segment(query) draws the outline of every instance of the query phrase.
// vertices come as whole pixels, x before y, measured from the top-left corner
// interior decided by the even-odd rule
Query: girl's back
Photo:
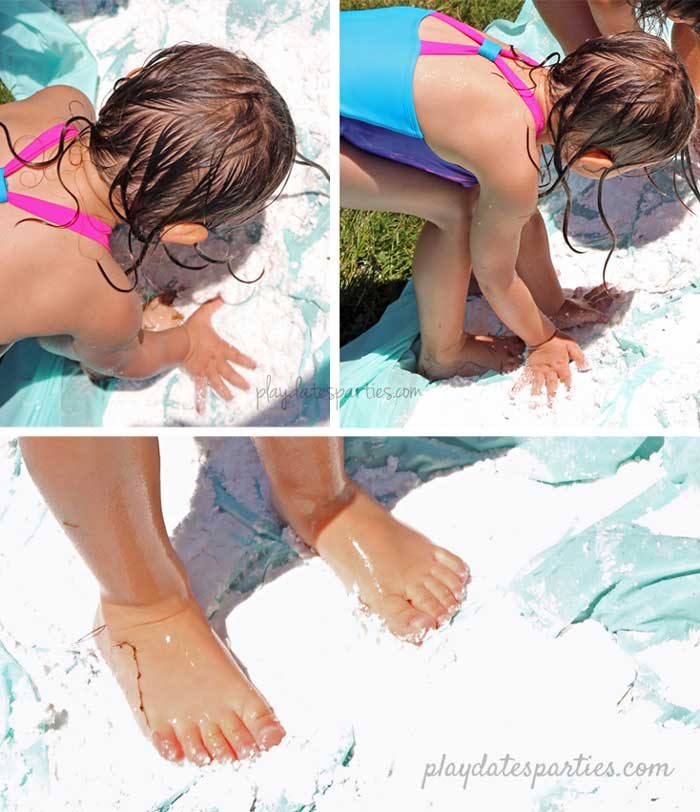
[[[128,281],[102,244],[69,228],[53,228],[42,222],[34,222],[36,216],[8,202],[0,203],[0,231],[4,235],[0,245],[0,284],[4,293],[0,303],[0,345],[6,346],[23,337],[62,334],[78,328],[90,315],[96,319],[116,306],[122,315],[125,306],[133,310],[133,302],[118,302],[125,298],[107,285],[96,265],[97,260],[118,284],[128,285]],[[58,168],[58,161],[44,168],[23,167],[6,178],[7,189],[11,192],[66,207],[67,213],[76,211],[74,196],[78,200],[80,212],[91,215],[96,224],[110,215],[100,204],[90,185],[90,171],[85,151],[76,140],[67,150]],[[76,116],[94,120],[94,110],[86,96],[76,89],[64,86],[54,86],[41,91],[25,100],[3,105],[0,120],[6,128],[15,153],[19,153],[42,134]],[[12,161],[13,155],[6,138],[0,138],[0,166],[5,167]],[[38,163],[57,155],[58,144],[54,144],[33,159]]]
[[[399,7],[342,14],[341,30],[341,113],[347,117],[342,128],[344,136],[361,147],[378,147],[377,154],[383,154],[469,186],[478,183],[476,176],[485,162],[508,160],[514,163],[529,161],[523,147],[528,130],[532,131],[531,145],[543,123],[540,106],[532,93],[532,60],[514,60],[508,45],[486,38],[485,48],[480,48],[485,36],[459,22],[424,9]],[[517,151],[508,150],[516,127],[518,132]],[[382,84],[376,81],[377,74],[383,77]],[[377,128],[368,133],[364,126]]]

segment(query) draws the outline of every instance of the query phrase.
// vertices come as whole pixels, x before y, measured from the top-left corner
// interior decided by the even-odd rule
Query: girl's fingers
[[[556,394],[559,380],[557,373],[552,369],[548,369],[544,374],[548,399],[549,403],[553,400]]]
[[[532,395],[536,397],[540,395],[542,391],[544,383],[544,374],[540,371],[536,371],[532,373]]]
[[[225,401],[230,401],[233,396],[229,389],[224,383],[215,366],[211,363],[208,368],[208,376],[209,384],[214,391]]]
[[[567,389],[571,389],[572,381],[572,377],[570,368],[568,364],[561,366],[557,371],[559,379],[563,382]]]
[[[236,388],[246,391],[250,389],[250,384],[238,373],[233,369],[227,361],[223,360],[219,362],[217,369],[221,377],[223,378]]]
[[[226,354],[226,358],[231,361],[240,366],[242,366],[252,370],[258,366],[255,361],[231,345],[227,345]]]
[[[206,302],[199,309],[205,309],[207,313],[210,317],[222,307],[225,301],[219,296]]]
[[[578,370],[582,372],[588,371],[590,368],[580,347],[573,342],[569,342],[568,347],[570,357],[576,364]]]
[[[532,373],[530,369],[526,369],[523,373],[516,381],[513,386],[511,390],[511,397],[513,397],[521,391],[526,388],[531,384],[532,380]]]
[[[197,415],[203,415],[206,410],[207,379],[203,376],[199,376],[195,378],[195,407]]]

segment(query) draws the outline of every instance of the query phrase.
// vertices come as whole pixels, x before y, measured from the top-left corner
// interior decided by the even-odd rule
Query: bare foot
[[[229,762],[246,758],[280,743],[285,733],[270,707],[252,685],[209,625],[195,599],[184,602],[179,598],[149,606],[120,606],[102,601],[101,614],[105,627],[95,638],[105,660],[112,670],[144,734],[151,738],[160,755],[171,761],[187,760],[201,766],[213,761]]]
[[[383,619],[391,632],[414,642],[421,642],[427,631],[451,620],[465,596],[470,574],[467,565],[457,556],[433,544],[425,537],[393,518],[390,513],[356,485],[354,498],[331,519],[320,532],[313,546],[333,569],[350,591],[357,590],[360,598],[367,608]]]
[[[609,319],[608,314],[613,305],[620,297],[620,293],[614,288],[606,288],[603,284],[590,289],[580,288],[576,289],[571,297],[567,297],[557,314],[551,318],[559,329],[568,329],[593,323],[607,323]]]
[[[471,376],[480,375],[490,370],[494,370],[503,373],[510,372],[520,366],[525,347],[522,341],[517,337],[474,336],[465,334],[462,340],[454,350],[435,358],[426,357],[422,350],[418,365],[418,372],[431,380],[445,379],[456,376]]]

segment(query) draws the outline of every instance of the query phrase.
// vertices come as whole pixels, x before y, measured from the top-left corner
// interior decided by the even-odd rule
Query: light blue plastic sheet
[[[39,0],[4,0],[0,5],[0,76],[16,99],[23,99],[48,86],[58,84],[67,84],[79,88],[94,102],[97,94],[98,79],[96,62],[83,40],[62,19]]]

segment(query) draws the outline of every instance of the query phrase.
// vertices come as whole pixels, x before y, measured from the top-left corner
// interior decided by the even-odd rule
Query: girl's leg
[[[313,547],[335,571],[350,592],[357,589],[361,601],[384,620],[392,633],[417,641],[429,630],[445,622],[453,615],[464,596],[469,578],[469,570],[461,559],[448,551],[434,545],[425,537],[394,519],[391,514],[351,480],[345,471],[342,438],[307,438],[258,437],[255,442],[270,481],[275,504],[283,517],[309,545]]]
[[[594,19],[588,0],[534,0],[534,4],[546,25],[562,47],[565,55],[574,50],[586,40],[600,36],[600,31]]]
[[[517,367],[523,347],[518,338],[497,339],[486,336],[469,336],[464,333],[464,321],[471,266],[469,251],[469,232],[478,190],[465,188],[425,172],[371,155],[341,140],[341,205],[348,208],[376,211],[398,212],[417,216],[427,221],[417,243],[413,269],[421,332],[420,372],[430,378],[479,374],[488,369],[509,371]]]
[[[48,504],[100,584],[103,626],[95,636],[129,701],[139,723],[164,757],[176,761],[185,757],[196,764],[242,757],[279,742],[284,733],[264,699],[258,694],[208,624],[191,591],[183,565],[170,545],[161,511],[159,450],[156,438],[24,438],[21,446],[27,466]]]

